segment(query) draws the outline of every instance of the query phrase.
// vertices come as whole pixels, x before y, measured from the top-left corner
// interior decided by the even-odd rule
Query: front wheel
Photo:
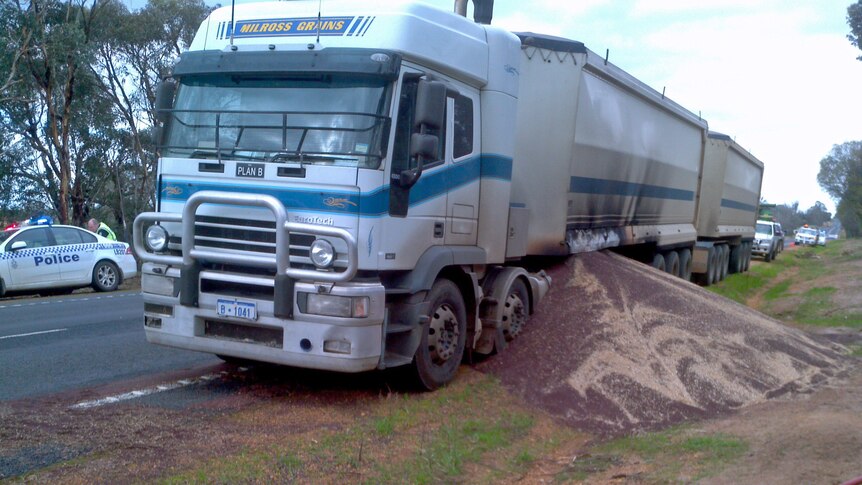
[[[115,291],[118,287],[120,283],[120,276],[119,271],[116,265],[109,261],[99,261],[94,268],[92,279],[92,286],[96,291],[103,292]]]
[[[445,279],[440,279],[434,283],[426,298],[428,306],[427,323],[423,323],[421,339],[412,363],[417,383],[426,390],[434,390],[448,383],[453,379],[463,357],[466,340],[466,308],[461,293],[454,283]]]
[[[509,288],[502,312],[502,327],[504,336],[507,341],[511,341],[522,331],[526,324],[529,313],[529,299],[527,289],[522,279],[516,279]]]

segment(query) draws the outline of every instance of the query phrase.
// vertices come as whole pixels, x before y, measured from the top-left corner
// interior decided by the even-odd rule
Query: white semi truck
[[[410,365],[419,385],[431,390],[451,381],[465,353],[487,354],[501,349],[520,332],[552,282],[543,272],[529,273],[522,263],[531,256],[558,256],[613,247],[635,248],[644,259],[688,277],[699,253],[708,255],[702,269],[721,263],[712,254],[751,239],[748,233],[698,239],[697,218],[708,124],[575,41],[531,33],[515,34],[416,2],[372,3],[326,0],[322,13],[316,0],[237,5],[212,11],[160,90],[158,103],[164,124],[156,212],[141,214],[134,223],[134,247],[141,260],[146,336],[153,343],[217,354],[226,359],[248,359],[302,367],[354,372]]]

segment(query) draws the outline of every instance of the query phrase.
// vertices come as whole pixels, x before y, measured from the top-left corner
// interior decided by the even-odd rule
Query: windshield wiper
[[[213,158],[218,159],[221,164],[223,158],[249,160],[257,160],[261,157],[239,154],[232,150],[218,150],[214,149],[210,150],[205,150],[195,149],[189,156],[189,158],[196,159],[209,159]]]
[[[359,160],[354,157],[343,157],[328,155],[311,155],[300,152],[301,153],[291,152],[280,152],[274,154],[266,160],[267,162],[290,161],[297,161],[301,163],[304,163],[344,161],[356,162]]]

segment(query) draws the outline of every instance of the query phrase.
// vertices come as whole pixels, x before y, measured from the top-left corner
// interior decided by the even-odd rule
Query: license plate
[[[252,320],[256,320],[257,316],[256,311],[256,303],[236,300],[218,299],[217,302],[217,314],[220,316],[234,317]]]

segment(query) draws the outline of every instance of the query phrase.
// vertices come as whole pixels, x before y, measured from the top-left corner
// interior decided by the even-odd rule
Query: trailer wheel
[[[664,256],[660,253],[656,252],[654,255],[651,266],[661,271],[666,271],[666,264]]]
[[[708,281],[707,286],[718,282],[718,278],[719,274],[718,266],[720,261],[720,252],[719,247],[715,246],[710,249],[708,259],[708,271],[707,269]]]
[[[742,272],[748,271],[752,254],[751,253],[751,247],[750,243],[746,242],[742,244],[742,256],[743,260],[742,265]]]
[[[730,251],[729,273],[733,274],[742,272],[744,267],[744,257],[742,251],[745,244],[741,244],[732,247]]]
[[[729,249],[727,245],[721,245],[720,247],[721,255],[719,267],[720,274],[719,275],[719,281],[723,281],[726,277],[728,273],[729,259]]]
[[[515,279],[511,285],[507,294],[502,314],[502,328],[506,341],[511,341],[522,331],[526,324],[529,313],[529,299],[526,287],[522,279]]]
[[[664,254],[666,271],[671,275],[679,277],[680,275],[680,258],[677,252],[672,250],[667,252]]]
[[[680,277],[686,281],[690,281],[692,277],[692,264],[691,249],[686,248],[679,251],[679,255]]]
[[[462,295],[454,283],[445,279],[440,279],[434,283],[426,298],[429,310],[427,323],[423,324],[423,329],[419,346],[414,356],[413,367],[417,384],[427,390],[434,390],[446,384],[452,380],[459,366],[463,356],[466,342],[466,310]]]

